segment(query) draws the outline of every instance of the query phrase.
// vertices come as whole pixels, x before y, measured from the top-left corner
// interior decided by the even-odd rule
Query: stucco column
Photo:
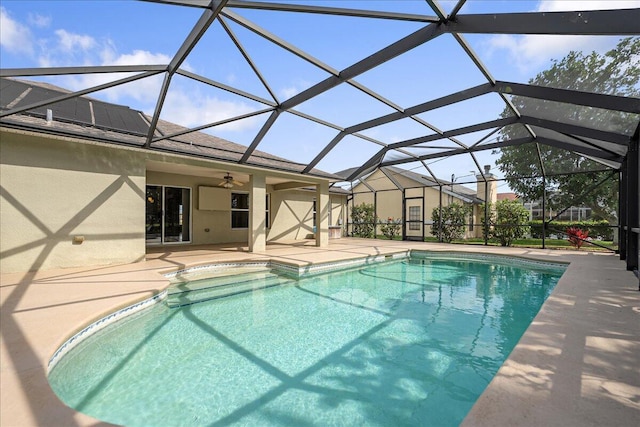
[[[317,223],[316,228],[316,247],[327,247],[329,238],[329,182],[322,182],[316,185],[316,219]]]
[[[266,202],[266,188],[265,175],[261,174],[253,174],[250,178],[249,216],[248,239],[249,252],[262,252],[266,250],[266,232],[265,228]]]

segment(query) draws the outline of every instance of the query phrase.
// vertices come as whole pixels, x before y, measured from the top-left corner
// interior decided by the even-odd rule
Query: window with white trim
[[[266,194],[265,207],[265,228],[270,228],[270,194]]]
[[[244,229],[248,228],[249,222],[249,193],[231,193],[231,229]]]

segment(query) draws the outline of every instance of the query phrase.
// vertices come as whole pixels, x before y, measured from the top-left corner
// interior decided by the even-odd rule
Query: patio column
[[[329,238],[329,222],[328,218],[330,201],[329,198],[329,182],[322,182],[316,185],[316,235],[315,235],[317,247],[327,247]]]
[[[262,252],[266,250],[266,232],[265,228],[266,200],[266,187],[265,176],[262,174],[254,174],[250,176],[249,216],[248,239],[249,252]]]

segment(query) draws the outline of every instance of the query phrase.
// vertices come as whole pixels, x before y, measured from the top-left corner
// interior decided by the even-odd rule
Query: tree
[[[606,166],[580,155],[561,149],[542,144],[502,147],[498,152],[500,156],[496,163],[512,189],[524,200],[531,201],[539,200],[543,197],[542,178],[539,158],[543,159],[546,175],[546,191],[553,196],[548,199],[548,207],[556,210],[578,204],[591,208],[595,219],[604,219],[612,223],[617,222],[616,210],[618,195],[617,177],[610,179],[582,198],[577,200],[590,187],[606,178],[610,172],[605,170]],[[607,94],[638,97],[640,93],[640,37],[622,39],[615,48],[601,55],[595,52],[588,55],[573,51],[560,61],[553,59],[553,65],[528,82],[534,85]],[[635,126],[637,119],[631,114],[523,97],[514,97],[513,104],[523,114],[550,120],[564,119],[587,127],[626,133]],[[498,137],[502,141],[529,136],[522,125],[503,127]],[[536,135],[569,138],[541,128],[533,128]],[[501,116],[508,117],[514,113],[506,107]],[[589,172],[576,174],[565,174],[568,172]]]
[[[431,234],[437,237],[440,235],[440,229],[442,232],[441,237],[444,242],[449,242],[463,238],[466,225],[466,217],[470,212],[470,208],[459,203],[453,203],[446,206],[442,206],[442,218],[440,218],[440,207],[435,207],[432,212],[432,221],[433,221]]]
[[[496,202],[494,211],[489,205],[488,237],[497,239],[502,246],[511,246],[514,240],[523,237],[527,234],[529,214],[528,210],[517,200],[501,200]],[[487,230],[483,228],[483,232],[487,233]],[[484,225],[484,217],[482,220]]]
[[[357,205],[352,207],[353,235],[357,237],[372,238],[374,235],[376,219],[373,205],[371,204],[361,203],[363,204]]]

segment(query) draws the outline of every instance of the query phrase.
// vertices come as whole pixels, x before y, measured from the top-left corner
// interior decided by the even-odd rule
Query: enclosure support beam
[[[316,229],[315,238],[317,247],[324,248],[328,247],[329,233],[329,211],[330,207],[329,184],[327,181],[323,181],[316,185]]]
[[[373,236],[375,240],[377,237],[377,222],[376,222],[378,217],[377,204],[377,191],[374,191],[373,195],[374,197],[374,214],[373,223],[374,221],[373,228]]]
[[[546,249],[546,178],[543,172],[542,181],[542,249]]]
[[[485,193],[484,197],[485,201],[484,206],[484,234],[483,232],[484,240],[484,245],[488,247],[489,223],[489,187],[486,178],[483,174],[482,176],[485,182]]]
[[[620,260],[626,260],[627,254],[627,247],[626,249],[627,240],[626,236],[627,232],[626,225],[627,227],[627,203],[628,197],[626,192],[627,188],[627,178],[628,180],[627,169],[628,157],[626,157],[622,164],[619,173],[619,194],[618,205],[619,209],[618,216],[619,219],[618,236]]]
[[[402,241],[403,241],[407,240],[406,225],[406,191],[403,187],[402,192]]]
[[[439,187],[439,211],[438,232],[438,242],[442,244],[442,193],[442,184],[440,184]]]
[[[630,143],[627,155],[627,177],[626,181],[627,185],[625,202],[626,206],[627,216],[626,226],[627,230],[626,235],[626,246],[627,250],[626,265],[627,270],[634,271],[638,271],[639,261],[640,219],[639,196],[638,197],[640,175],[638,169],[640,165],[639,135],[640,131],[640,125],[639,125]]]

